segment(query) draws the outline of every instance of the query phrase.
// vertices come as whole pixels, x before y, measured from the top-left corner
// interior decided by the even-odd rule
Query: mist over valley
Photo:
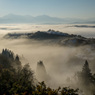
[[[81,85],[77,85],[78,80],[76,79],[75,78],[76,73],[81,72],[82,70],[83,65],[84,65],[86,60],[87,60],[89,64],[89,68],[91,69],[91,73],[95,74],[95,68],[94,70],[95,64],[95,38],[94,40],[95,35],[94,30],[95,30],[94,25],[69,25],[42,25],[20,24],[2,24],[0,27],[0,52],[2,52],[2,49],[8,49],[19,55],[20,60],[23,66],[27,63],[29,63],[30,67],[34,72],[35,78],[39,81],[45,81],[47,85],[48,86],[49,86],[56,89],[57,88],[60,86],[62,87],[66,86],[67,87],[69,86],[75,89],[78,88],[81,90],[79,91],[83,90],[86,94],[87,95],[87,90],[91,88],[85,88],[85,84],[83,89],[82,87],[82,83]],[[93,91],[92,88],[89,92],[90,93],[94,92]],[[90,31],[91,33],[88,32]]]

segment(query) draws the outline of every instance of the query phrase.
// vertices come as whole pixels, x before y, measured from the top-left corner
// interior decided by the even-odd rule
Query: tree
[[[91,81],[92,75],[91,71],[89,67],[88,61],[86,60],[84,65],[82,69],[82,72],[81,73],[83,77],[87,79],[88,82]]]
[[[15,60],[18,61],[19,61],[19,56],[17,54]]]
[[[39,82],[44,81],[48,81],[49,77],[46,71],[46,69],[42,61],[39,61],[37,64],[37,68],[36,73],[38,81],[41,81]]]
[[[84,65],[83,66],[82,71],[77,73],[77,75],[79,80],[82,84],[87,85],[90,83],[91,83],[92,78],[92,74],[90,69],[89,66],[88,61],[86,60]]]
[[[94,93],[95,89],[95,79],[92,73],[91,74],[91,70],[90,70],[88,61],[86,60],[84,65],[83,66],[82,71],[77,73],[78,83],[78,84],[82,91],[83,90],[84,91],[86,95],[90,95]]]

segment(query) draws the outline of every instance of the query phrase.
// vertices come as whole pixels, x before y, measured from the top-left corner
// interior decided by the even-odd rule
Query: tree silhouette
[[[82,69],[82,73],[84,77],[89,79],[92,75],[91,71],[89,67],[88,61],[86,60],[84,65]]]
[[[78,73],[78,77],[82,84],[87,85],[91,83],[92,79],[92,75],[91,71],[89,67],[88,61],[86,60],[84,65],[83,66],[82,71]]]
[[[90,95],[95,93],[95,80],[94,76],[91,72],[91,70],[90,70],[88,61],[86,60],[84,65],[83,66],[82,71],[77,73],[78,78],[77,76],[78,80],[78,85],[82,88],[80,89],[85,91],[87,95]]]

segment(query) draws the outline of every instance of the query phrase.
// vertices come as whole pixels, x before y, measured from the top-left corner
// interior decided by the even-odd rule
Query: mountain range
[[[10,14],[6,15],[2,17],[0,17],[0,23],[3,24],[10,23],[8,24],[13,23],[24,23],[39,24],[95,24],[95,22],[94,18],[92,19],[85,19],[71,18],[63,18],[53,17],[46,15],[42,15],[34,17],[30,15],[21,15]]]

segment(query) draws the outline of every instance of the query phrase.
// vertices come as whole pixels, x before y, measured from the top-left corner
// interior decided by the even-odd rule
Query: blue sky
[[[37,16],[40,15],[47,15],[55,17],[68,18],[68,17],[73,18],[95,18],[95,0],[0,0],[0,16],[6,15],[12,13],[12,14],[27,15]]]

